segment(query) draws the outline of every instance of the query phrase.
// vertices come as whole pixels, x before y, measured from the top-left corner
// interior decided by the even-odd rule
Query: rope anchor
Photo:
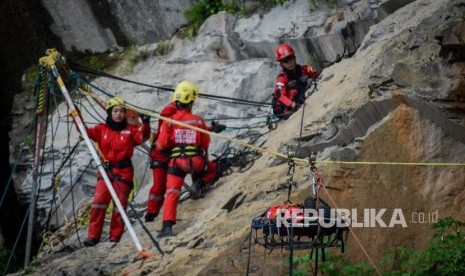
[[[293,178],[295,171],[295,163],[294,159],[295,155],[295,152],[291,150],[288,150],[288,163],[289,169],[287,173],[287,179],[288,191],[288,195],[287,202],[292,203],[290,200],[290,196],[292,189],[292,187],[297,188],[297,184],[293,179]]]

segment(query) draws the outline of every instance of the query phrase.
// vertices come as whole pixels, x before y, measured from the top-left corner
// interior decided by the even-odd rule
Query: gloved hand
[[[145,114],[139,113],[139,117],[140,117],[142,122],[145,123],[150,123],[150,116]]]
[[[288,82],[287,85],[289,88],[296,88],[297,86],[297,80],[292,80]]]
[[[214,121],[212,121],[212,131],[216,133],[219,133],[225,130],[226,129],[226,125],[219,124]]]
[[[311,79],[306,75],[302,75],[300,78],[300,82],[307,85],[309,83],[309,79]]]

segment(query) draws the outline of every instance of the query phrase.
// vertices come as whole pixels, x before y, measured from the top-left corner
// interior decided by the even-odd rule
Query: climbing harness
[[[201,148],[196,146],[177,146],[179,147],[174,147],[171,151],[170,157],[172,158],[183,157],[202,156],[205,155],[205,151]]]

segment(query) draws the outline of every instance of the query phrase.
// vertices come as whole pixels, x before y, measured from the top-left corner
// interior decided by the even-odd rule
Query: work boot
[[[119,243],[120,239],[121,238],[111,238],[108,240],[112,243]]]
[[[145,222],[153,222],[154,220],[157,216],[156,214],[151,213],[147,213],[145,216]]]
[[[99,243],[99,240],[95,239],[92,239],[88,238],[83,242],[84,246],[88,247],[92,247]]]
[[[195,200],[201,198],[203,198],[205,194],[205,186],[204,182],[200,179],[196,179],[192,185],[191,198]]]
[[[174,236],[172,229],[172,226],[174,223],[170,221],[163,221],[163,226],[161,230],[159,231],[157,236],[158,238],[165,237]]]

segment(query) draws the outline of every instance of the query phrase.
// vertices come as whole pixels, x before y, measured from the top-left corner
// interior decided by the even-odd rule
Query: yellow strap
[[[180,153],[174,153],[170,155],[170,157],[174,157],[187,156],[194,156],[199,154],[195,152],[186,152],[182,154]]]
[[[176,147],[171,150],[171,157],[190,156],[194,156],[199,154],[199,152],[200,148],[195,146],[184,146],[180,147]]]

